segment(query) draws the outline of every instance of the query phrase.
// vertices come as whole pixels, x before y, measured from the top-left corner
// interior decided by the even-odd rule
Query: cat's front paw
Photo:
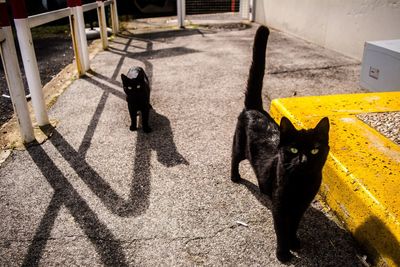
[[[131,125],[129,129],[131,130],[129,131],[136,131],[137,129],[137,127],[133,125]]]
[[[152,129],[151,128],[147,126],[148,127],[143,127],[143,131],[146,133],[148,133],[152,132]]]
[[[276,256],[279,261],[283,263],[289,262],[292,259],[293,255],[293,254],[289,252],[291,251],[285,250],[283,250],[279,251],[279,249],[276,253]]]

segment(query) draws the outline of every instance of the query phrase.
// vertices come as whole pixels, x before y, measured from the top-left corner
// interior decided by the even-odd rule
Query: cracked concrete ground
[[[259,193],[251,167],[245,161],[239,169],[246,180],[240,184],[232,184],[229,178],[231,141],[237,117],[243,106],[243,94],[250,64],[252,44],[256,25],[250,28],[231,29],[201,27],[177,31],[173,30],[156,33],[136,34],[125,32],[111,42],[109,50],[101,52],[91,62],[92,70],[85,78],[74,81],[50,110],[50,117],[58,120],[59,124],[48,141],[41,145],[29,147],[26,151],[14,151],[0,169],[0,266],[164,266],[222,265],[233,266],[283,266],[275,259],[275,238],[269,200]],[[293,96],[361,92],[358,86],[359,62],[277,31],[272,31],[267,52],[267,72],[264,81],[265,104],[267,108],[271,98]],[[307,211],[298,233],[304,245],[288,266],[362,266],[359,257],[363,255],[349,234],[338,226],[321,208],[317,202]],[[129,116],[119,75],[135,65],[143,66],[152,83],[151,103],[154,108],[150,118],[150,124],[154,131],[150,134],[129,131]]]

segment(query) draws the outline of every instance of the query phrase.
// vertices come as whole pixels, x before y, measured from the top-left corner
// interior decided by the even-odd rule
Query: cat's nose
[[[300,160],[300,162],[304,164],[305,163],[307,162],[307,158],[306,155],[302,154],[304,155],[301,155]]]

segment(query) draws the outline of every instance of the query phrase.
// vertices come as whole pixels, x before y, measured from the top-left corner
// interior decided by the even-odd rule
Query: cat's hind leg
[[[234,182],[238,182],[242,179],[241,178],[239,171],[239,165],[241,161],[245,159],[245,137],[243,132],[243,128],[242,130],[239,125],[238,125],[235,132],[233,140],[232,152],[231,159],[231,180]]]
[[[264,175],[258,176],[257,176],[260,192],[267,195],[270,198],[272,198],[273,184],[276,179],[277,158],[275,158],[266,165],[266,167]]]

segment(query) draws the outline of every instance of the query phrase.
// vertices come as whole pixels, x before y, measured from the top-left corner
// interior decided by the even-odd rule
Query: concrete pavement
[[[0,169],[0,266],[6,266],[155,266],[225,265],[230,266],[283,266],[275,259],[275,236],[268,199],[259,193],[254,175],[248,163],[241,164],[241,172],[246,181],[241,184],[233,184],[229,177],[231,143],[237,117],[243,106],[243,94],[250,64],[253,37],[257,27],[199,27],[133,35],[128,29],[111,42],[109,50],[98,53],[92,61],[92,70],[87,76],[72,83],[50,110],[50,117],[59,121],[50,139],[42,145],[32,146],[25,151],[14,151]],[[265,105],[267,109],[271,98],[290,96],[360,92],[357,84],[360,67],[359,62],[280,32],[272,31],[267,50],[267,73],[264,81]],[[364,255],[347,232],[341,229],[316,202],[307,212],[300,226],[299,235],[304,245],[289,266],[363,266],[359,258]],[[150,116],[151,134],[129,131],[129,116],[119,75],[135,65],[142,66],[150,78],[152,86],[151,102],[154,109]]]

